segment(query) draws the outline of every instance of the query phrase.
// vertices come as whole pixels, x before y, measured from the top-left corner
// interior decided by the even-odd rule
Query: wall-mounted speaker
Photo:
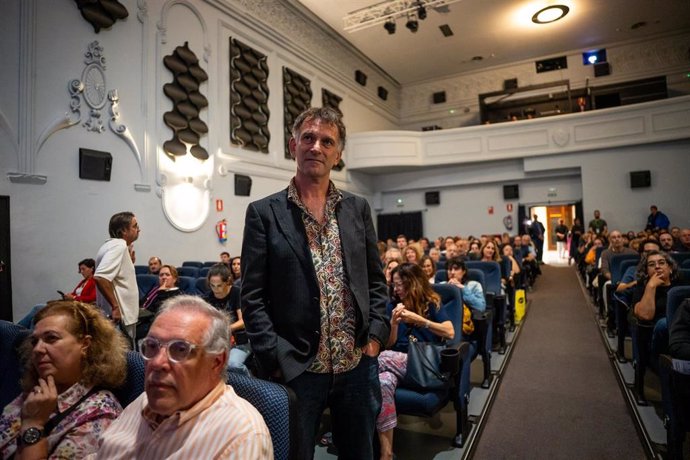
[[[366,86],[367,80],[367,75],[362,72],[363,71],[357,70],[355,72],[355,78],[356,82],[363,86]]]
[[[439,205],[440,203],[440,192],[438,191],[431,191],[425,193],[425,204],[428,205]]]
[[[234,190],[236,196],[250,196],[252,181],[251,177],[243,175],[235,174],[234,179],[234,184],[235,192]]]
[[[503,187],[503,191],[504,199],[507,200],[512,200],[519,199],[519,188],[518,184],[513,184],[509,185],[504,185]]]
[[[651,176],[650,171],[634,171],[630,172],[630,184],[631,188],[645,188],[651,186]]]
[[[444,91],[439,91],[441,92],[437,92],[433,93],[433,103],[436,104],[445,103],[446,101],[446,92]]]
[[[594,71],[594,76],[597,77],[606,76],[610,74],[610,66],[608,62],[600,62],[602,63],[597,63],[593,65]]]
[[[388,95],[388,91],[383,87],[379,86],[377,89],[377,93],[379,98],[385,101],[386,100],[387,100]]]
[[[105,181],[110,181],[112,166],[112,157],[111,153],[81,148],[79,150],[79,177],[83,179]]]

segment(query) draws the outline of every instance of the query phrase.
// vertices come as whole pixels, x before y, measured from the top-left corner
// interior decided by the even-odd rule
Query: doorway
[[[10,239],[10,196],[0,196],[0,319],[13,322],[12,303],[11,272]]]
[[[545,227],[545,232],[544,259],[552,260],[557,259],[556,250],[556,240],[555,229],[561,219],[563,219],[565,225],[568,229],[572,228],[573,222],[576,217],[577,209],[576,203],[568,203],[564,204],[543,206],[534,206],[530,207],[529,215],[532,216],[536,214]]]

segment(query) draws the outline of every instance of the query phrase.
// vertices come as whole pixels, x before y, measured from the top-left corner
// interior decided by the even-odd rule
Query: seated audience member
[[[212,306],[228,315],[230,322],[231,339],[233,346],[229,354],[228,366],[229,370],[249,374],[245,362],[251,351],[246,332],[241,310],[240,287],[233,287],[233,280],[229,269],[224,264],[217,264],[210,268],[207,277],[210,292],[203,296],[204,300]]]
[[[678,252],[690,252],[690,228],[685,228],[680,230],[679,239],[675,244],[673,249]]]
[[[670,327],[669,334],[669,354],[674,358],[684,360],[690,360],[690,299],[686,299],[681,304],[676,312]]]
[[[523,280],[526,288],[531,289],[531,288],[536,280],[537,276],[541,274],[541,270],[537,258],[535,249],[531,242],[531,237],[527,234],[525,234],[520,237],[521,241],[520,247],[522,256],[522,266],[525,273]]]
[[[667,231],[661,231],[658,236],[659,242],[661,246],[661,250],[668,252],[674,252],[673,245],[674,247],[674,240],[672,235]]]
[[[463,292],[463,302],[471,309],[479,311],[486,311],[486,302],[482,286],[479,282],[467,279],[467,270],[465,262],[462,258],[454,258],[447,261],[448,278],[449,277],[448,283],[459,287]]]
[[[26,370],[22,378],[23,393],[4,408],[0,421],[0,459],[78,459],[96,451],[101,434],[123,410],[110,390],[123,384],[126,374],[126,357],[127,343],[123,337],[95,306],[74,301],[54,301],[38,312],[34,318],[35,328],[22,347],[22,357]]]
[[[522,286],[521,277],[521,269],[520,264],[514,256],[514,252],[512,247],[509,243],[503,246],[502,251],[503,257],[509,261],[510,261],[510,272],[508,275],[508,284],[515,288],[519,288]]]
[[[231,268],[230,263],[231,265],[231,258],[229,252],[225,251],[224,251],[220,253],[220,263],[225,265],[229,268]]]
[[[396,247],[401,251],[407,246],[408,242],[407,237],[403,234],[401,234],[397,236],[396,241]]]
[[[419,264],[422,268],[430,284],[434,284],[436,271],[436,266],[433,260],[427,255],[424,256],[423,255]]]
[[[435,247],[429,249],[429,256],[433,261],[437,265],[441,258],[441,252],[439,248]]]
[[[386,264],[392,260],[396,260],[399,264],[403,262],[403,257],[402,253],[399,249],[395,248],[391,248],[386,251],[385,260]]]
[[[456,242],[457,256],[458,257],[466,258],[469,251],[469,248],[470,244],[469,240],[461,238],[458,238]]]
[[[139,320],[137,324],[136,337],[141,338],[146,336],[156,314],[163,302],[168,299],[183,294],[177,285],[178,279],[178,273],[175,267],[168,265],[162,265],[159,270],[158,274],[159,280],[159,285],[151,289],[151,290],[144,301],[139,314]]]
[[[638,268],[635,266],[630,266],[622,276],[617,286],[615,286],[615,290],[614,297],[629,308],[632,295],[632,289],[637,285],[638,281],[636,275]],[[652,251],[662,251],[659,242],[649,239],[639,243],[639,252],[641,256]]]
[[[241,257],[237,256],[231,259],[231,266],[230,264],[233,280],[237,281],[241,279]]]
[[[430,242],[428,238],[426,237],[421,237],[419,241],[423,254],[428,254],[430,247]]]
[[[204,458],[253,459],[273,459],[273,450],[271,437],[262,417],[254,407],[235,393],[231,386],[225,384],[225,371],[230,345],[230,327],[227,316],[198,297],[184,295],[170,299],[162,305],[147,337],[139,341],[140,351],[145,361],[145,392],[128,406],[119,417],[103,435],[97,458],[107,459],[163,458],[198,459]]]
[[[480,261],[491,261],[496,262],[500,264],[502,261],[501,257],[498,251],[496,243],[494,241],[488,240],[480,249]]]
[[[481,244],[479,240],[473,240],[470,242],[469,249],[467,255],[468,260],[480,260],[481,258],[481,254],[480,250],[481,248]]]
[[[652,205],[650,208],[650,214],[647,219],[645,230],[650,231],[656,232],[660,230],[667,230],[670,224],[670,222],[668,218],[663,212],[659,211],[657,205]]]
[[[153,256],[148,260],[148,270],[149,274],[158,275],[160,269],[162,265],[161,259],[159,257]]]
[[[639,405],[647,404],[644,394],[644,378],[647,368],[654,357],[661,353],[665,353],[669,338],[665,338],[666,346],[663,345],[664,337],[655,337],[655,327],[658,321],[666,316],[667,291],[678,284],[677,277],[677,266],[675,262],[667,253],[659,251],[651,251],[642,256],[638,269],[638,283],[634,288],[631,302],[634,315],[637,319],[636,331],[638,359],[635,369],[635,395]]]
[[[623,237],[621,232],[617,230],[610,231],[609,240],[609,246],[601,254],[601,261],[600,272],[607,280],[611,279],[610,263],[613,256],[620,254],[635,254],[638,252],[633,249],[623,245]]]
[[[390,314],[391,332],[386,349],[379,356],[379,379],[381,383],[382,405],[377,421],[377,429],[381,448],[380,459],[393,459],[393,431],[398,422],[395,404],[395,391],[399,382],[405,376],[407,365],[407,353],[410,336],[414,336],[418,341],[442,343],[444,339],[453,339],[455,332],[451,321],[440,307],[440,297],[429,285],[426,275],[418,265],[405,263],[393,270],[393,278],[395,297],[393,301],[388,307]]]
[[[674,241],[675,242],[679,241],[680,237],[681,230],[680,227],[676,226],[672,226],[674,227],[671,227],[670,231],[673,237]]]
[[[388,297],[390,301],[394,296],[394,290],[392,278],[392,271],[401,264],[396,260],[392,260],[388,262],[384,268],[384,274],[386,279],[386,283],[388,287]]]
[[[405,261],[410,263],[414,263],[416,264],[420,262],[423,254],[421,247],[418,243],[410,243],[403,251]]]
[[[95,269],[95,263],[94,259],[88,258],[78,262],[78,270],[83,278],[77,285],[71,293],[63,294],[62,297],[65,300],[74,300],[85,303],[94,304],[96,301],[96,284],[93,276]],[[34,305],[29,313],[16,323],[28,329],[32,328],[32,319],[38,311],[45,307],[45,303]]]
[[[380,240],[378,241],[377,242],[377,247],[379,254],[379,258],[381,262],[381,265],[384,266],[385,264],[385,254],[388,248],[387,244]]]

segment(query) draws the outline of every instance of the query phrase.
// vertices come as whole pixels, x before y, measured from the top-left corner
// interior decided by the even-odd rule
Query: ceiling
[[[344,18],[347,14],[382,2],[378,0],[297,0],[331,27],[402,85],[515,62],[562,54],[567,51],[580,50],[585,51],[607,44],[641,39],[671,32],[690,29],[690,0],[461,0],[443,7],[444,12],[429,9],[427,18],[419,23],[419,30],[414,34],[405,27],[406,18],[397,19],[397,32],[391,35],[379,24],[352,33],[344,31]],[[545,6],[556,3],[563,4],[570,8],[568,15],[559,21],[550,24],[538,25],[531,22],[532,15]],[[438,27],[444,24],[449,25],[455,35],[445,38]]]

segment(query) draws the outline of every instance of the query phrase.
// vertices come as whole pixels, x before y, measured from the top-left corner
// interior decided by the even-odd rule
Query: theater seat
[[[203,267],[203,262],[199,261],[184,261],[182,264],[183,267],[189,266],[194,267],[200,268]]]
[[[198,267],[190,266],[182,266],[176,268],[177,272],[178,272],[178,276],[185,276],[195,278],[199,276],[199,269]]]
[[[159,284],[158,276],[149,274],[138,274],[136,276],[137,284],[139,292],[139,297],[140,301],[145,298],[151,289]]]
[[[196,278],[189,277],[185,276],[179,276],[178,279],[177,285],[184,294],[193,295],[198,295],[199,293],[196,288]]]
[[[127,373],[126,380],[123,386],[117,389],[113,392],[123,408],[128,405],[143,393],[145,377],[143,357],[137,352],[133,351],[127,351]]]
[[[20,382],[22,367],[18,353],[18,348],[31,331],[17,324],[2,320],[0,320],[0,377],[0,410],[17,397],[21,391]]]

